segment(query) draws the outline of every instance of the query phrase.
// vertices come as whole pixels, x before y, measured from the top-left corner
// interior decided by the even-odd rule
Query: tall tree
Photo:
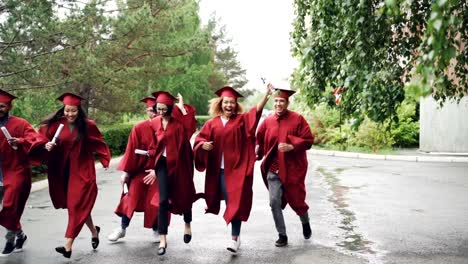
[[[214,61],[215,67],[220,77],[216,82],[213,82],[212,89],[215,90],[224,85],[230,85],[234,88],[240,90],[244,96],[251,95],[253,92],[244,88],[248,81],[246,77],[246,71],[240,63],[237,57],[238,53],[232,46],[232,39],[228,37],[226,26],[221,24],[221,20],[214,17],[212,17],[209,22],[209,27],[212,31],[212,38],[215,49]]]
[[[175,93],[180,92],[185,95],[186,100],[203,110],[209,97],[209,80],[215,70],[211,58],[214,53],[210,31],[200,25],[198,14],[198,3],[194,0],[172,0],[120,1],[114,13],[107,9],[106,0],[95,0],[84,3],[77,1],[32,1],[35,5],[17,0],[8,0],[0,9],[6,17],[5,21],[0,22],[0,84],[8,90],[20,93],[23,89],[25,98],[18,102],[22,107],[22,113],[29,113],[43,116],[44,112],[50,112],[54,107],[53,98],[65,90],[71,90],[79,93],[87,99],[85,106],[96,120],[110,122],[118,119],[119,113],[137,110],[137,99],[159,89],[168,90]],[[37,105],[47,106],[36,111]]]

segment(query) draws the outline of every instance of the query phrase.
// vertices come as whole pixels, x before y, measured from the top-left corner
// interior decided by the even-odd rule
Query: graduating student
[[[240,246],[241,221],[248,221],[252,204],[252,196],[253,172],[255,160],[255,133],[263,108],[271,93],[269,88],[260,102],[244,114],[237,98],[243,96],[231,87],[227,86],[214,92],[220,97],[211,100],[209,113],[214,117],[205,123],[195,140],[194,150],[196,170],[206,171],[205,186],[205,198],[207,205],[206,213],[219,214],[221,199],[226,201],[226,209],[223,216],[227,224],[231,223],[231,237],[226,249],[236,254]]]
[[[146,176],[146,183],[151,184],[157,180],[159,185],[159,193],[153,197],[152,203],[159,206],[158,217],[158,231],[160,235],[160,243],[158,251],[158,255],[163,255],[166,253],[169,218],[169,213],[178,214],[183,214],[185,224],[184,237],[184,242],[189,243],[191,239],[192,204],[196,201],[195,187],[193,180],[193,157],[191,145],[189,140],[196,129],[195,108],[184,106],[182,102],[182,97],[179,93],[179,103],[176,107],[173,102],[177,99],[169,93],[164,91],[160,91],[153,94],[156,99],[156,104],[154,108],[158,116],[151,120],[152,128],[155,135],[155,147],[150,156],[153,156],[155,160],[155,169]]]
[[[309,222],[308,209],[309,208],[305,201],[306,196],[305,181],[308,164],[306,150],[310,149],[314,140],[313,135],[308,124],[302,115],[288,109],[290,96],[296,92],[288,89],[277,89],[274,96],[274,102],[275,114],[266,118],[259,127],[257,133],[257,159],[260,160],[265,157],[261,165],[261,170],[263,179],[269,191],[270,204],[275,224],[279,237],[275,244],[277,247],[287,246],[288,239],[282,210],[288,203],[299,217],[302,224],[304,238],[309,239],[312,233]]]
[[[25,205],[30,193],[31,187],[31,165],[28,156],[29,149],[36,139],[38,135],[31,125],[24,119],[14,116],[9,113],[12,108],[12,102],[16,97],[5,91],[0,90],[0,127],[4,127],[11,138],[7,139],[4,133],[0,132],[0,224],[7,229],[5,246],[0,256],[5,256],[10,254],[14,251],[21,251],[27,238],[23,231],[20,221]]]
[[[42,142],[47,153],[49,191],[52,202],[56,209],[68,209],[68,224],[65,235],[66,241],[64,246],[56,247],[55,250],[67,258],[71,258],[73,242],[80,232],[85,223],[92,234],[91,244],[94,250],[99,246],[99,227],[94,225],[91,212],[95,203],[98,191],[96,181],[96,174],[93,154],[95,153],[99,156],[99,160],[104,168],[108,168],[111,157],[109,148],[103,140],[102,135],[93,120],[87,118],[81,106],[82,97],[72,93],[64,93],[58,99],[63,103],[63,107],[50,117],[41,122],[40,133],[44,138]],[[59,137],[54,142],[53,138],[60,125],[63,125],[63,129]]]
[[[154,169],[154,160],[147,155],[139,155],[135,154],[135,149],[146,150],[154,148],[154,134],[152,129],[150,120],[156,116],[153,107],[156,103],[156,99],[152,97],[146,97],[139,101],[145,103],[148,119],[137,123],[132,129],[129,136],[125,153],[117,169],[124,172],[121,176],[121,185],[127,184],[128,188],[128,192],[121,195],[120,202],[115,211],[116,214],[121,217],[121,226],[117,228],[108,236],[108,240],[114,242],[126,236],[126,229],[129,225],[134,212],[144,212],[144,228],[152,228],[154,242],[159,243],[159,237],[157,221],[158,211],[158,206],[152,205],[151,200],[154,195],[158,193],[158,185],[156,180],[153,184],[147,184],[145,179],[150,169]]]

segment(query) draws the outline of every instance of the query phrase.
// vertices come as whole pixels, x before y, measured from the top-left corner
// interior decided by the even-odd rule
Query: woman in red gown
[[[237,100],[241,95],[231,87],[227,86],[214,92],[220,97],[211,100],[210,113],[213,117],[205,123],[195,140],[194,149],[196,170],[202,171],[206,170],[205,185],[205,198],[207,205],[206,213],[219,214],[221,199],[226,201],[226,209],[224,213],[224,218],[227,224],[231,223],[231,237],[226,249],[236,254],[240,246],[240,237],[241,222],[248,220],[252,204],[252,198],[253,172],[255,160],[255,133],[263,108],[271,94],[270,87],[258,104],[245,113],[242,112],[242,108]]]
[[[94,250],[99,246],[99,227],[94,225],[91,214],[98,192],[96,180],[94,153],[98,155],[104,168],[108,168],[111,157],[109,148],[103,140],[102,135],[94,121],[87,118],[85,113],[81,107],[81,97],[71,93],[65,93],[57,99],[63,102],[63,107],[50,117],[41,122],[39,133],[43,136],[44,149],[48,152],[47,158],[49,190],[52,202],[56,209],[68,209],[68,224],[65,236],[66,240],[65,246],[57,247],[54,249],[67,258],[71,257],[73,243],[85,223],[92,234],[91,244]],[[63,125],[63,130],[54,143],[53,138],[60,125]]]

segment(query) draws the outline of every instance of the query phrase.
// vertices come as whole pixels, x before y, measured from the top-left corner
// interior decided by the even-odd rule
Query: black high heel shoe
[[[70,258],[72,253],[72,250],[68,251],[66,251],[65,247],[57,247],[55,248],[56,252],[60,253],[66,258]]]
[[[191,227],[189,223],[186,223],[186,227],[185,227],[183,239],[184,243],[188,244],[191,240],[192,238]],[[187,229],[187,224],[189,225],[188,230]],[[188,233],[185,232],[189,231],[188,232]]]
[[[167,240],[165,246],[160,246],[158,249],[158,255],[160,255],[160,256],[165,254],[166,252],[167,244]]]
[[[184,243],[188,244],[191,240],[192,236],[191,234],[184,234],[183,239]]]
[[[92,248],[95,249],[98,247],[99,243],[99,236],[100,228],[99,226],[95,226],[95,227],[97,231],[97,237],[93,237],[91,240]]]

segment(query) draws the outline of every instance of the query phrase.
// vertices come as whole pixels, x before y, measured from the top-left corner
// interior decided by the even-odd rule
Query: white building
[[[427,152],[468,153],[468,96],[465,96],[459,103],[452,101],[446,101],[443,107],[441,109],[438,103],[430,96],[422,98],[420,102],[420,151]]]

